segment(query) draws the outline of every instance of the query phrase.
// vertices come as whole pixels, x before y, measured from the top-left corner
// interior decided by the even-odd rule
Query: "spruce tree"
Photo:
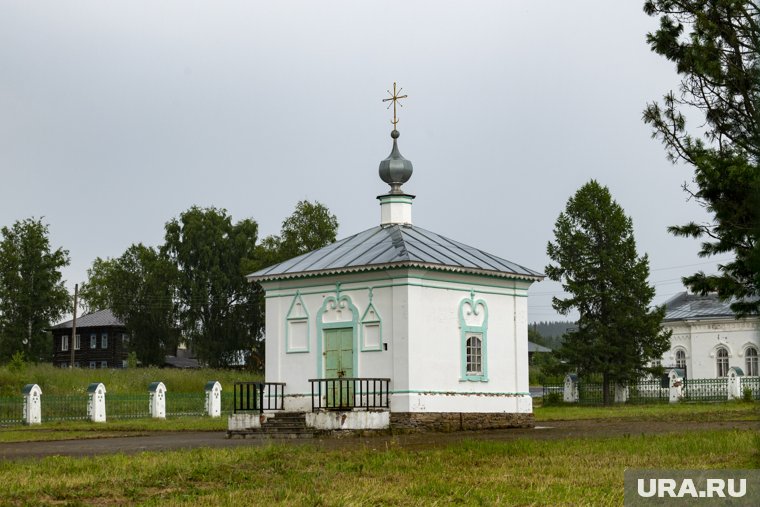
[[[650,360],[659,358],[669,347],[670,332],[661,331],[661,323],[665,311],[664,307],[650,308],[656,290],[646,282],[649,275],[648,257],[637,255],[631,220],[612,198],[608,189],[592,180],[577,191],[568,201],[565,211],[559,215],[554,228],[555,242],[548,242],[547,253],[554,263],[546,267],[547,277],[561,283],[568,296],[564,298],[554,297],[552,303],[555,310],[565,316],[575,309],[579,314],[578,326],[565,334],[563,344],[556,354],[566,369],[575,369],[581,378],[602,375],[605,405],[610,403],[609,386],[634,381],[649,371],[647,364]]]

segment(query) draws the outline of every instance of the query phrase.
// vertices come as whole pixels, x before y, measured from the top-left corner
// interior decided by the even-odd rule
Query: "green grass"
[[[760,421],[760,403],[730,402],[721,403],[692,403],[635,405],[615,405],[608,407],[594,407],[571,405],[561,405],[544,407],[540,405],[533,409],[536,421],[597,419],[612,420],[669,421]]]
[[[0,430],[0,442],[44,441],[57,440],[66,440],[84,438],[103,438],[117,436],[145,435],[151,432],[182,431],[227,431],[227,416],[218,418],[204,417],[179,417],[163,419],[153,419],[145,418],[141,419],[111,420],[104,423],[95,423],[88,421],[60,421],[31,426],[15,426]]]
[[[34,383],[39,384],[44,395],[65,395],[84,394],[90,382],[101,382],[105,384],[108,393],[134,393],[147,392],[148,385],[154,381],[163,381],[169,392],[202,392],[207,381],[218,380],[225,389],[230,389],[235,381],[253,381],[261,379],[261,375],[243,371],[209,369],[187,370],[154,368],[110,369],[86,369],[80,368],[70,369],[56,368],[49,364],[27,365],[18,371],[7,367],[0,367],[0,396],[20,396],[21,390],[25,384]]]
[[[756,448],[758,438],[755,432],[728,430],[683,434],[589,439],[489,441],[472,440],[420,450],[403,449],[391,444],[381,449],[365,448],[330,450],[314,446],[274,445],[262,448],[207,449],[84,458],[55,457],[0,463],[0,483],[4,486],[3,501],[9,504],[43,503],[85,504],[208,505],[415,505],[420,504],[505,505],[621,505],[623,501],[623,472],[625,468],[753,468],[759,466]]]

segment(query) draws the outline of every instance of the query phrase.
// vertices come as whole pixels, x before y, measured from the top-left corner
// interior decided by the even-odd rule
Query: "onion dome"
[[[391,133],[393,140],[393,146],[390,155],[379,163],[379,176],[383,181],[391,186],[390,194],[404,194],[400,186],[410,179],[413,171],[413,166],[411,161],[404,158],[401,154],[398,147],[397,140],[400,134],[395,128]]]

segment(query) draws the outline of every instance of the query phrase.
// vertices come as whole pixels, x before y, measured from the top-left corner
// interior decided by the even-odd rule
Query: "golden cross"
[[[395,131],[398,121],[397,117],[397,112],[396,105],[398,101],[399,107],[404,107],[399,100],[409,97],[406,95],[399,95],[403,88],[396,89],[396,81],[393,84],[393,94],[388,89],[387,91],[390,97],[382,100],[384,102],[392,102],[393,107],[394,111],[394,116],[391,122]],[[391,104],[389,104],[387,109],[390,109]]]

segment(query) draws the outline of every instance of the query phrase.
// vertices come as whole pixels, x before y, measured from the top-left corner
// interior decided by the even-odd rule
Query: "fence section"
[[[683,379],[683,401],[690,402],[723,402],[728,401],[728,378],[715,378],[713,379]],[[635,384],[629,385],[627,403],[632,404],[663,403],[669,403],[669,387],[662,387],[661,380],[642,380]],[[578,384],[578,405],[603,405],[603,389],[601,383],[585,383],[581,381]],[[560,383],[543,384],[543,405],[559,404],[563,401],[564,384]],[[741,377],[741,383],[742,391],[749,390],[753,400],[760,400],[760,377]],[[614,400],[614,387],[611,385],[610,400]]]
[[[260,413],[266,410],[284,410],[284,393],[285,383],[245,382],[235,382],[233,389],[233,413],[244,412],[256,412]]]
[[[757,377],[743,377],[741,381],[742,391],[749,390],[751,394],[752,399],[756,400],[760,400],[760,377],[756,376]]]
[[[61,421],[87,420],[88,416],[87,411],[88,397],[85,393],[80,395],[43,395],[41,399],[42,422]]]
[[[202,416],[206,413],[205,409],[206,397],[205,393],[167,393],[166,400],[166,417],[195,416]]]
[[[133,394],[107,394],[106,399],[106,413],[107,419],[119,419],[142,418],[150,417],[149,402],[149,393],[135,393]]]
[[[684,387],[683,392],[685,401],[727,401],[728,397],[728,388],[726,378],[719,379],[689,379],[684,381]]]
[[[635,404],[662,403],[669,403],[669,387],[662,387],[661,380],[642,380],[636,384],[629,386],[628,397],[628,403]]]
[[[345,410],[357,408],[374,409],[389,408],[389,389],[390,379],[386,378],[336,378],[332,379],[310,379],[311,386],[312,412],[325,409],[332,410]]]
[[[22,424],[23,420],[23,398],[19,396],[14,397],[0,397],[0,425]]]

